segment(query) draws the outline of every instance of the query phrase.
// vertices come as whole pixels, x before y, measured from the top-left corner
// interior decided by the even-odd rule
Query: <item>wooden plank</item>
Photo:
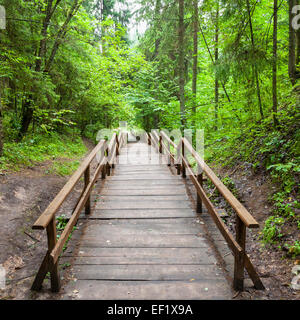
[[[172,209],[191,208],[192,205],[191,205],[190,201],[180,200],[182,201],[168,201],[165,200],[161,201],[144,201],[140,202],[136,201],[128,202],[117,201],[113,202],[104,202],[98,201],[96,205],[96,209],[123,209],[121,210],[128,209]]]
[[[128,235],[116,234],[109,236],[99,234],[98,236],[92,237],[83,236],[81,243],[81,248],[85,247],[89,247],[90,251],[90,256],[92,255],[97,256],[97,249],[100,247],[118,247],[122,248],[135,247],[168,247],[172,248],[176,247],[179,248],[186,247],[201,248],[208,247],[207,241],[205,238],[191,234],[187,234],[183,236],[182,234],[174,234],[162,235],[158,234],[148,235]]]
[[[123,195],[117,195],[111,194],[113,195],[98,195],[96,199],[100,201],[109,202],[114,202],[118,201],[127,202],[133,202],[133,201],[137,202],[160,201],[177,201],[182,200],[180,201],[185,201],[189,200],[187,195],[178,194],[172,195],[157,195],[159,194],[153,195]]]
[[[168,223],[160,223],[161,219],[156,219],[157,222],[153,223],[152,220],[134,220],[138,222],[131,223],[131,221],[125,221],[128,223],[118,223],[118,221],[114,222],[104,223],[101,221],[92,221],[86,228],[85,234],[85,238],[96,237],[99,233],[106,237],[112,236],[116,234],[129,235],[146,235],[159,234],[163,235],[176,234],[183,234],[181,235],[192,234],[196,235],[199,234],[205,234],[202,226],[196,223],[187,225],[176,223],[166,224]]]
[[[174,196],[181,196],[185,197],[186,192],[185,187],[181,186],[177,187],[179,188],[172,188],[168,189],[164,188],[164,189],[160,188],[142,189],[138,188],[132,189],[114,189],[102,188],[100,191],[99,197],[104,196],[104,197],[113,196],[117,197],[120,196],[127,196],[132,197],[136,196],[141,197],[150,197],[159,196],[163,197]]]
[[[142,186],[146,187],[151,186],[168,186],[169,188],[173,188],[173,186],[182,186],[182,181],[180,180],[173,181],[169,180],[162,180],[164,179],[158,180],[154,180],[156,179],[150,180],[150,179],[146,181],[144,180],[139,180],[125,181],[127,182],[121,181],[108,181],[106,185],[107,188],[116,187],[122,187],[126,188],[129,186]]]
[[[114,264],[183,264],[181,263],[190,264],[208,264],[210,265],[215,263],[215,258],[208,249],[200,250],[195,250],[195,248],[126,248],[126,251],[122,248],[112,248],[99,248],[97,252],[98,256],[90,257],[79,253],[74,262],[74,265],[80,265],[93,264],[97,265]],[[68,260],[75,255],[68,248],[61,259],[61,263]],[[83,252],[80,248],[78,252]]]
[[[66,288],[67,293],[77,290],[78,293],[74,299],[107,300],[183,300],[197,300],[201,299],[206,300],[217,300],[232,299],[232,293],[230,287],[225,279],[216,279],[214,280],[180,281],[105,281],[79,280],[75,282],[70,282]],[[65,294],[63,299],[70,299],[73,294]]]
[[[91,218],[96,219],[129,219],[136,218],[140,219],[161,218],[159,219],[168,218],[188,218],[186,217],[195,218],[197,215],[190,209],[139,209],[123,210],[115,209],[117,210],[111,209],[104,209],[98,210],[96,208],[92,214]]]
[[[178,176],[174,176],[169,173],[165,174],[152,174],[154,173],[148,174],[141,174],[133,175],[135,174],[121,175],[116,175],[116,171],[115,174],[115,176],[112,176],[107,179],[107,183],[109,183],[111,181],[130,181],[135,180],[133,181],[146,180],[169,180],[173,182],[174,181],[180,181],[180,179]]]
[[[126,280],[135,281],[189,281],[192,279],[200,279],[213,280],[222,278],[223,274],[221,275],[219,270],[213,264],[199,265],[157,265],[153,264],[149,265],[145,264],[139,265],[130,264],[130,265],[76,265],[73,268],[73,273],[75,273],[78,280],[115,280],[122,281]]]
[[[107,189],[112,190],[136,190],[134,191],[141,190],[147,192],[147,191],[151,191],[167,192],[165,193],[171,192],[174,190],[179,191],[177,190],[182,190],[183,193],[186,193],[186,189],[184,185],[180,184],[178,184],[170,186],[169,184],[157,185],[148,185],[147,188],[143,188],[138,184],[129,184],[127,185],[123,183],[114,184],[116,183],[110,183],[109,185],[105,184],[103,190]]]

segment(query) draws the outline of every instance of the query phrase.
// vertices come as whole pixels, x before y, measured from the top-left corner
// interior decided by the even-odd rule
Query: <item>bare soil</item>
[[[259,229],[248,230],[247,239],[247,251],[253,264],[256,268],[267,290],[261,291],[250,289],[237,295],[236,299],[252,299],[275,300],[300,300],[300,290],[293,290],[291,287],[291,282],[293,278],[292,269],[295,265],[300,263],[298,256],[294,259],[288,256],[281,250],[274,246],[264,246],[261,240],[261,232],[264,226],[265,220],[272,215],[272,205],[268,199],[274,191],[276,187],[264,173],[258,173],[254,174],[246,164],[233,172],[232,169],[220,169],[219,172],[222,177],[227,175],[234,181],[238,194],[238,198],[259,223],[260,225]],[[287,233],[286,238],[299,237],[299,231],[290,228],[284,231]],[[226,224],[234,234],[234,215],[230,215],[226,220]],[[225,207],[225,202],[222,206]]]
[[[52,174],[46,174],[51,165],[50,160],[41,164],[32,166],[15,173],[7,173],[0,176],[0,221],[1,225],[0,232],[0,264],[6,269],[6,288],[0,291],[0,299],[60,299],[60,294],[53,294],[50,290],[50,284],[46,282],[45,288],[42,292],[37,294],[29,289],[31,285],[43,258],[47,250],[47,241],[45,231],[32,230],[32,225],[39,216],[45,209],[68,180],[68,176],[63,177]],[[82,189],[82,183],[78,183],[74,190],[65,203],[56,215],[69,214]],[[93,144],[85,139],[85,143],[89,151],[93,148]]]
[[[16,173],[11,173],[0,176],[0,263],[6,269],[7,281],[5,290],[0,290],[0,299],[61,299],[61,294],[51,293],[49,280],[45,283],[42,292],[36,293],[29,290],[41,262],[47,250],[46,232],[30,229],[33,223],[48,205],[66,182],[68,178],[46,173],[52,162],[46,162],[23,170]],[[227,169],[218,170],[221,176],[229,175],[233,180],[237,189],[239,199],[260,224],[260,228],[247,233],[247,252],[258,271],[266,288],[264,291],[258,291],[248,286],[246,291],[236,294],[234,299],[250,300],[249,299],[269,300],[273,299],[294,300],[300,299],[300,291],[293,290],[290,285],[294,276],[291,272],[293,267],[299,260],[285,257],[282,251],[273,247],[263,247],[260,238],[260,233],[267,217],[271,215],[272,207],[268,200],[269,195],[275,187],[272,184],[264,174],[253,174],[246,165],[237,170]],[[64,214],[68,215],[81,190],[82,185],[80,183],[71,194],[67,201],[57,214]],[[70,269],[67,265],[61,272],[63,282],[69,280]],[[234,232],[234,215],[225,218],[227,225]],[[90,142],[85,141],[89,151],[94,147]],[[220,208],[226,208],[225,202],[220,199]]]

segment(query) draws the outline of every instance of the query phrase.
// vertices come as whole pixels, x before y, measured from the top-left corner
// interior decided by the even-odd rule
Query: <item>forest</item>
[[[278,253],[294,263],[300,256],[300,206],[299,201],[300,145],[299,113],[300,97],[300,0],[138,0],[129,2],[124,0],[0,0],[0,175],[21,172],[23,168],[59,158],[73,158],[71,162],[54,162],[52,174],[68,175],[79,166],[78,158],[86,153],[83,138],[96,143],[97,132],[104,128],[119,128],[119,121],[127,121],[130,128],[141,128],[148,132],[152,129],[181,129],[204,129],[205,145],[205,161],[218,170],[223,182],[234,191],[237,187],[230,175],[222,176],[221,172],[248,169],[253,177],[264,177],[272,186],[264,196],[272,209],[262,220],[259,240],[262,246]],[[146,26],[143,31],[137,29],[142,23]]]

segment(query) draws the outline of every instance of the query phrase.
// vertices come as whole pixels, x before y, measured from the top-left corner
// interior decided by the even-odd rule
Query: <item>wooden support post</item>
[[[101,178],[104,179],[106,178],[106,169],[107,169],[106,165],[104,165],[101,173]]]
[[[119,139],[117,134],[116,136],[116,156],[119,156],[119,147],[120,149],[119,143]]]
[[[48,251],[44,258],[36,276],[33,283],[31,287],[31,290],[35,291],[39,291],[41,290],[43,281],[46,276],[46,275],[49,270],[49,251]]]
[[[49,257],[51,252],[55,246],[56,242],[56,222],[54,216],[47,227],[48,250],[46,256],[45,256],[37,274],[30,290],[40,291],[42,287],[43,280],[44,280],[48,272],[50,272],[51,288],[52,292],[59,292],[61,284],[60,283],[60,278],[58,268],[58,261],[53,265],[51,265]]]
[[[85,171],[84,174],[84,188],[85,190],[90,182],[90,164]],[[91,212],[91,197],[89,196],[85,205],[85,214],[90,214]]]
[[[159,139],[159,152],[161,155],[162,151],[162,137],[160,134]]]
[[[169,152],[168,157],[168,164],[166,165],[171,166],[171,155],[170,157],[171,153],[170,146],[170,141],[169,143],[168,141],[167,146]]]
[[[60,288],[60,278],[58,268],[58,260],[53,266],[49,265],[50,276],[51,282],[51,288],[52,292],[59,292]],[[47,227],[48,248],[50,254],[53,249],[55,246],[57,240],[56,235],[56,226],[55,215]]]
[[[107,161],[106,166],[106,172],[107,176],[110,176],[110,166],[109,162]],[[107,159],[108,160],[110,155],[109,153],[109,149],[107,147],[106,151],[106,155]]]
[[[149,132],[147,135],[148,137],[148,145],[151,146],[151,140]]]
[[[159,137],[158,144],[159,160],[159,164],[162,164],[162,136],[160,135]]]
[[[182,171],[182,177],[185,178],[186,178],[186,170],[183,159],[182,161],[182,165],[181,163]],[[181,150],[182,158],[186,157],[185,156],[185,152],[184,151],[185,147],[184,142],[182,139],[181,146]]]
[[[236,213],[236,240],[242,249],[240,253],[235,255],[234,272],[234,289],[238,291],[243,291],[244,287],[244,275],[245,257],[245,253],[246,231],[246,227],[245,225],[238,215]]]
[[[197,207],[196,209],[197,213],[201,213],[203,212],[202,203],[201,197],[199,195],[197,191]],[[199,167],[199,166],[198,164],[197,170],[198,174],[197,172],[197,180],[199,183],[202,188],[203,186],[203,172],[199,173],[200,172]]]

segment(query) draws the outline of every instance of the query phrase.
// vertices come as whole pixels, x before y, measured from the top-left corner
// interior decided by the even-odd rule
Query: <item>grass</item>
[[[49,173],[53,173],[57,174],[61,176],[65,176],[70,175],[79,167],[80,163],[80,161],[76,160],[68,162],[63,162],[57,161],[53,163],[51,169],[47,172]]]
[[[80,137],[78,136],[74,137],[69,135],[60,135],[54,132],[47,134],[38,134],[26,136],[20,143],[14,142],[6,142],[4,145],[4,153],[2,157],[0,157],[0,171],[18,171],[23,168],[41,163],[47,160],[53,160],[58,158],[63,159],[77,159],[83,156],[87,150]],[[58,162],[53,163],[53,170],[59,174],[63,175],[70,174],[78,165],[78,160],[66,163]]]
[[[299,113],[297,117],[294,108],[288,109],[288,108],[279,112],[280,127],[274,128],[271,117],[267,118],[259,123],[254,123],[246,126],[238,132],[230,128],[226,128],[220,129],[216,134],[221,138],[216,140],[214,136],[207,138],[205,153],[207,162],[220,164],[225,167],[230,167],[234,168],[240,164],[245,164],[251,169],[253,173],[261,173],[269,177],[275,187],[268,196],[268,200],[273,204],[273,210],[271,214],[265,221],[261,235],[261,240],[264,245],[277,245],[277,248],[289,248],[289,253],[294,257],[300,254],[300,247],[299,240],[294,237],[290,237],[289,233],[295,231],[300,223],[299,210],[300,206],[298,197],[299,195],[300,151],[300,131],[298,123],[299,117]],[[230,188],[231,181],[222,181],[228,183]],[[288,238],[289,243],[285,243]]]

